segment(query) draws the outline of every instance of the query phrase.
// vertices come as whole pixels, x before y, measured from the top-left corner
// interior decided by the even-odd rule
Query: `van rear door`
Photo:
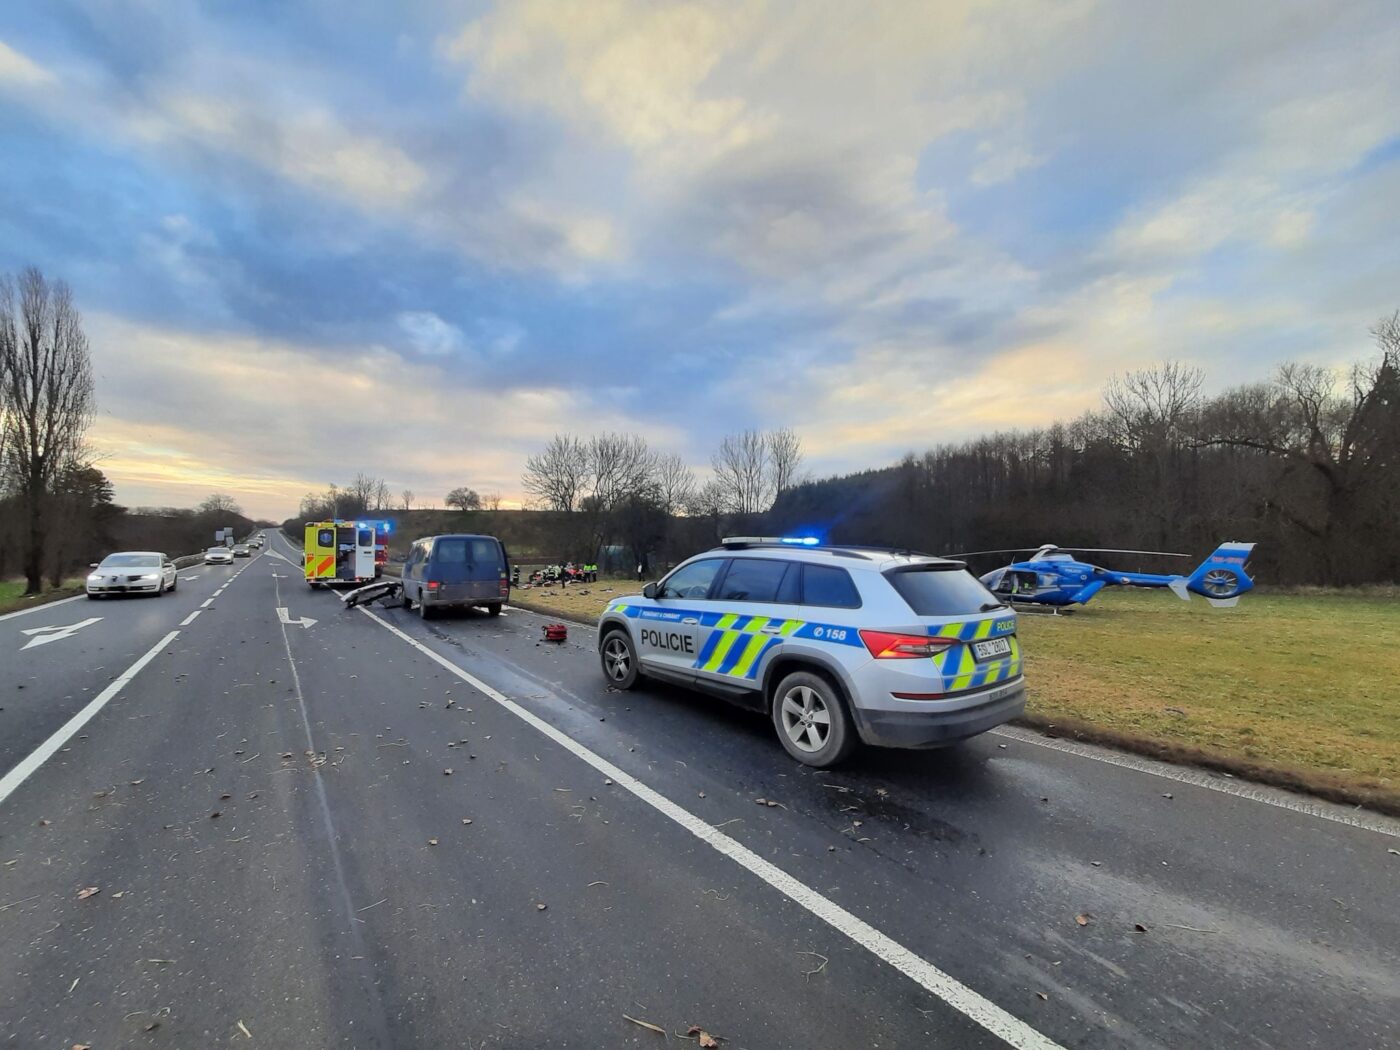
[[[475,602],[501,599],[501,582],[506,571],[503,553],[500,543],[492,537],[462,536],[450,536],[437,539],[432,555],[430,576],[440,582],[439,593],[443,602]]]

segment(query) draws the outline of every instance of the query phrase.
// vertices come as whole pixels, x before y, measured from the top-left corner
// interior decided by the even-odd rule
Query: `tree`
[[[51,283],[35,268],[25,268],[16,282],[0,277],[0,384],[5,448],[14,472],[16,489],[26,522],[23,562],[27,594],[38,593],[42,588],[49,506],[57,477],[80,462],[94,407],[94,386],[88,341],[68,286],[61,281]]]
[[[765,434],[756,430],[747,430],[739,434],[726,436],[712,458],[714,480],[723,494],[725,510],[744,515],[760,513],[770,507],[776,494],[774,487],[770,444]]]
[[[584,493],[590,471],[589,449],[576,436],[556,434],[542,453],[527,458],[522,484],[525,491],[538,504],[546,509],[567,512],[577,509],[579,500]]]
[[[401,494],[401,510],[405,512],[413,510],[415,494],[411,489],[405,488]]]
[[[225,514],[242,515],[241,505],[231,496],[221,493],[212,493],[198,505],[197,509],[199,513],[208,515]]]
[[[668,515],[677,515],[687,513],[694,502],[696,494],[696,481],[693,473],[679,454],[672,453],[655,457],[653,471],[660,504]]]
[[[794,431],[788,428],[769,432],[767,437],[773,493],[775,498],[796,483],[803,456],[800,440]]]
[[[464,512],[480,510],[482,505],[480,495],[475,491],[466,487],[459,487],[450,491],[444,500],[448,506]]]
[[[487,493],[482,496],[482,501],[485,508],[493,512],[500,510],[503,501],[503,497],[499,491],[493,491]]]

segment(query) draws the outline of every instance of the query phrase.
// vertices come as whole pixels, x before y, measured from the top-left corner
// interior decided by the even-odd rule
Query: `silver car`
[[[158,595],[177,590],[178,578],[176,568],[161,552],[138,552],[111,553],[100,563],[93,563],[85,585],[87,597],[93,599],[115,594],[141,593]]]
[[[1025,692],[1015,615],[958,562],[909,552],[857,546],[818,546],[781,540],[735,539],[686,561],[639,596],[614,599],[600,617],[598,635],[602,669],[611,686],[627,689],[646,676],[686,685],[754,707],[770,717],[782,745],[798,762],[826,768],[845,759],[859,742],[885,747],[922,748],[946,745],[990,729],[1024,712]]]
[[[204,562],[206,565],[213,564],[232,564],[233,560],[233,555],[231,550],[225,546],[216,546],[206,550],[204,557]]]

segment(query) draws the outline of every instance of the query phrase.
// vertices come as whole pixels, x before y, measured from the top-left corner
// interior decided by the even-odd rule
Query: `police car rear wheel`
[[[600,648],[600,658],[604,675],[612,686],[619,689],[631,689],[636,685],[640,676],[636,655],[631,642],[626,633],[620,630],[613,630],[604,639]]]
[[[819,675],[807,672],[794,672],[783,679],[776,692],[772,715],[780,742],[790,755],[806,765],[824,769],[837,764],[851,753],[858,742],[843,702],[832,684]]]

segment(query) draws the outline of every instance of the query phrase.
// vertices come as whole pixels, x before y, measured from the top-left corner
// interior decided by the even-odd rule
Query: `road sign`
[[[100,621],[103,617],[93,617],[70,625],[52,625],[24,630],[20,633],[30,637],[30,641],[25,645],[21,647],[21,651],[68,638],[82,629]]]

